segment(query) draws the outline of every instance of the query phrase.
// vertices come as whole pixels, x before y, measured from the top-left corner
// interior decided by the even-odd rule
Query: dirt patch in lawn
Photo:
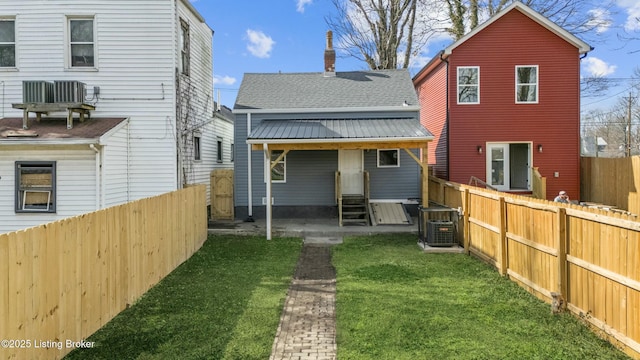
[[[294,278],[301,280],[328,280],[335,279],[336,272],[331,262],[331,249],[330,245],[320,244],[305,244],[302,249],[296,268]]]

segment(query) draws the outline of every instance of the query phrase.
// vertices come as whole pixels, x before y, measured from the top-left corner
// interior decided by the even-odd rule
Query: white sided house
[[[0,2],[0,234],[174,190],[189,184],[209,183],[209,172],[220,165],[216,151],[220,137],[216,134],[212,82],[212,30],[188,0],[70,1],[7,0]]]

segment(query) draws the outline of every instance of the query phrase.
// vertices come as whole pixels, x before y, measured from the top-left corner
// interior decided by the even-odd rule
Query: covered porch
[[[268,120],[263,121],[253,129],[247,140],[253,151],[263,151],[263,161],[270,165],[264,167],[266,184],[266,199],[272,199],[272,179],[271,172],[290,151],[321,150],[335,150],[340,154],[345,151],[362,150],[379,150],[394,149],[405,152],[421,169],[419,176],[422,206],[427,206],[428,194],[428,174],[427,159],[428,143],[433,139],[433,135],[421,126],[416,118],[384,119],[332,119]],[[341,212],[344,195],[352,195],[356,190],[348,188],[342,180],[346,176],[339,167],[336,171],[336,181],[335,186],[336,202]],[[267,239],[271,239],[273,229],[272,222],[273,214],[271,201],[265,201],[266,210],[265,229]],[[366,171],[360,175],[363,196],[368,197]],[[418,156],[410,150],[418,149]],[[277,150],[277,156],[272,155]],[[342,226],[342,212],[340,216]]]

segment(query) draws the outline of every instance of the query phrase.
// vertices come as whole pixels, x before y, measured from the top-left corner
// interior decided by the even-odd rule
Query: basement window
[[[15,163],[15,190],[15,213],[22,213],[33,212],[56,213],[56,162],[29,162],[19,161]]]
[[[399,160],[399,149],[388,149],[382,150],[378,149],[377,154],[377,166],[382,168],[385,167],[400,167]]]

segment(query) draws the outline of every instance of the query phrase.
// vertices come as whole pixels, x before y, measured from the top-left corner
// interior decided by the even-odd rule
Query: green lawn
[[[383,235],[345,238],[344,244],[333,247],[333,261],[337,270],[337,335],[339,359],[580,359],[626,359],[625,355],[598,338],[570,314],[552,315],[548,304],[543,303],[497,273],[494,269],[474,258],[459,254],[424,254],[417,248],[415,235]],[[264,237],[216,236],[210,238],[197,253],[146,294],[132,307],[124,311],[89,339],[97,347],[72,352],[67,359],[268,359],[286,294],[302,244],[301,239],[277,239],[266,241]]]
[[[64,359],[267,359],[271,351],[287,289],[293,274],[302,243],[300,239],[276,239],[267,242],[263,237],[215,236],[210,238],[199,251],[141,298],[135,305],[120,314],[90,338],[97,345],[94,349],[75,350]]]
[[[344,243],[334,249],[333,259],[337,272],[337,346],[339,359],[545,359],[627,359],[625,355],[605,341],[598,338],[570,314],[552,315],[549,305],[540,301],[513,283],[499,275],[496,270],[474,258],[459,254],[425,254],[418,251],[416,235],[381,235],[362,237],[346,238]]]

